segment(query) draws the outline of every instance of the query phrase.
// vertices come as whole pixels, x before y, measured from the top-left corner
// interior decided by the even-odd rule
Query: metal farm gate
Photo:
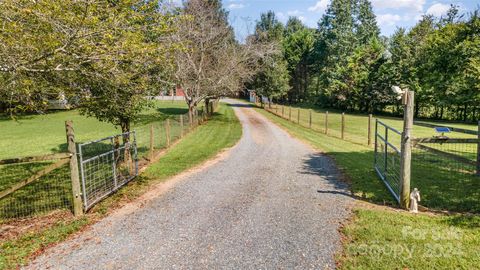
[[[375,170],[395,199],[399,202],[400,198],[401,178],[400,179],[401,163],[401,132],[385,124],[377,119],[375,126],[375,140],[374,163]]]
[[[85,211],[89,209],[95,204],[110,194],[114,192],[138,175],[138,166],[136,136],[134,131],[109,137],[94,141],[83,143],[78,145],[78,150],[83,202]]]

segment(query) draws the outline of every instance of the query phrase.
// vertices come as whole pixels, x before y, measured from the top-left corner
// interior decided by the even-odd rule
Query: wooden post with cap
[[[404,125],[402,134],[401,139],[401,150],[400,173],[400,206],[405,209],[409,208],[410,196],[411,167],[411,154],[412,150],[411,148],[412,134],[414,111],[414,91],[409,91],[407,90],[403,96],[404,112]]]

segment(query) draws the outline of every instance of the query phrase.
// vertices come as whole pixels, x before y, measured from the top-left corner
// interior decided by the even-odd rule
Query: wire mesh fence
[[[440,139],[432,138],[426,139],[418,139],[414,141],[414,147],[412,151],[412,186],[418,188],[423,191],[422,199],[424,204],[432,208],[441,209],[449,209],[464,212],[480,212],[480,173],[478,169],[479,163],[478,155],[479,141],[476,139],[450,139],[444,138]]]
[[[83,199],[84,209],[87,210],[95,204],[133,179],[138,173],[137,145],[136,144],[135,132],[129,132],[98,140],[77,145],[78,149]]]
[[[401,146],[394,142],[400,142],[401,132],[387,125],[380,121],[376,120],[375,129],[375,140],[374,163],[374,167],[377,173],[398,203],[400,199],[400,174],[401,152]]]
[[[85,181],[82,187],[82,200],[86,211],[96,203],[132,179],[138,171],[135,160],[143,160],[143,166],[151,162],[150,157],[151,153],[158,153],[172,145],[176,141],[207,119],[205,107],[200,107],[189,121],[188,114],[176,115],[171,115],[164,119],[153,121],[147,125],[136,126],[130,137],[130,142],[126,143],[125,139],[127,134],[122,134],[91,142],[77,145],[77,151],[81,150],[81,158],[78,163],[81,174],[83,171]],[[73,211],[72,183],[69,164],[70,154],[61,152],[42,156],[13,159],[0,160],[0,223],[6,220],[42,215],[55,210]],[[210,103],[211,110],[215,110],[219,100]]]
[[[2,195],[0,198],[0,220],[5,219],[18,218],[48,213],[48,212],[61,209],[66,210],[70,210],[72,206],[72,196],[70,178],[70,173],[68,165],[64,164],[49,173],[39,177],[37,180],[16,189],[15,186],[24,182],[29,178],[54,165],[55,161],[44,161],[42,162],[35,162],[0,165],[0,192]]]

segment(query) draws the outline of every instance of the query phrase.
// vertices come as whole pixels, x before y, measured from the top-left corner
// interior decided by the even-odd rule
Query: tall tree
[[[377,24],[376,17],[373,11],[372,6],[369,0],[358,0],[357,7],[356,6],[357,12],[357,27],[356,25],[357,39],[360,44],[366,44],[372,39],[378,38],[380,34],[380,30]]]
[[[261,59],[258,64],[259,68],[253,77],[252,82],[247,86],[254,88],[258,94],[270,98],[279,98],[284,96],[287,92],[289,88],[288,82],[289,76],[288,77],[287,63],[284,58],[281,49],[281,43],[283,38],[284,30],[283,24],[278,21],[273,11],[270,11],[261,15],[260,21],[257,22],[255,29],[255,34],[250,38],[254,43],[261,44],[269,44],[278,50],[274,53],[270,54],[268,58]]]
[[[210,99],[240,91],[244,83],[252,77],[256,70],[258,59],[269,53],[265,46],[257,46],[253,41],[242,45],[235,40],[233,30],[227,20],[226,13],[222,7],[220,1],[189,0],[185,2],[181,13],[183,17],[176,21],[177,30],[171,37],[174,42],[182,45],[183,49],[175,54],[175,67],[174,80],[184,89],[186,102],[189,108],[190,120],[196,112],[196,108],[201,101]]]
[[[308,96],[308,90],[309,78],[308,67],[310,63],[310,54],[313,49],[315,38],[313,30],[306,27],[297,19],[293,16],[287,23],[286,33],[282,43],[284,57],[288,64],[288,69],[290,76],[290,85],[291,89],[289,92],[289,96],[290,100],[298,101],[305,100]]]
[[[256,40],[261,41],[281,41],[284,31],[284,27],[282,23],[278,19],[273,11],[269,11],[261,14],[260,19],[256,24],[255,29],[255,36]]]
[[[170,55],[176,50],[171,43],[165,42],[167,35],[173,31],[168,13],[159,12],[159,1],[121,0],[107,5],[100,19],[105,25],[105,32],[106,38],[98,41],[95,50],[104,51],[102,59],[84,64],[75,83],[79,85],[80,94],[80,112],[93,116],[102,121],[106,121],[121,127],[122,132],[128,132],[132,122],[149,103],[146,99],[146,95],[152,95],[156,90],[164,85],[162,79],[167,77],[166,70],[171,61]]]
[[[320,42],[324,57],[322,57],[318,68],[321,77],[319,86],[323,89],[324,95],[329,98],[329,103],[335,103],[336,101],[344,98],[344,96],[335,94],[336,85],[342,84],[342,78],[340,76],[342,68],[346,66],[348,55],[356,48],[355,23],[354,12],[356,8],[356,0],[333,0],[327,9],[326,13],[322,18],[319,24],[319,38],[323,40]]]

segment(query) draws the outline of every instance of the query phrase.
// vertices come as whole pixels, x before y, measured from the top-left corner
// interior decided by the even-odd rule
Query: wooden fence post
[[[409,208],[410,194],[411,166],[411,141],[412,137],[411,133],[413,125],[414,109],[414,91],[407,91],[404,95],[403,102],[405,106],[404,115],[404,126],[401,138],[401,142],[400,181],[400,206],[405,209]]]
[[[183,115],[180,115],[180,126],[181,128],[180,137],[183,137],[184,135],[184,122]]]
[[[312,126],[312,110],[309,110],[309,127],[311,130]]]
[[[284,117],[284,105],[282,105],[282,117]]]
[[[66,134],[68,150],[71,156],[70,159],[70,171],[72,188],[73,202],[73,212],[75,216],[83,215],[82,194],[80,183],[78,164],[77,157],[75,139],[74,131],[73,126],[73,121],[66,121],[65,124],[66,130]]]
[[[300,108],[298,108],[297,111],[297,123],[300,124]]]
[[[291,121],[291,108],[289,105],[289,121]]]
[[[477,176],[479,176],[480,178],[480,120],[478,123],[478,131],[477,138],[478,136],[477,149]]]
[[[169,119],[166,119],[165,125],[166,137],[166,146],[169,147],[170,145],[170,123]]]
[[[150,143],[149,148],[150,146],[149,153],[149,158],[151,162],[153,160],[154,152],[154,129],[153,125],[150,125]]]
[[[368,146],[371,146],[371,126],[372,118],[372,114],[369,114],[368,119],[368,136],[367,134],[368,138]]]
[[[329,115],[328,111],[326,111],[325,116],[325,134],[328,134],[328,113]]]
[[[344,137],[345,125],[345,114],[346,113],[342,112],[341,127],[341,138],[342,140],[346,137]]]

